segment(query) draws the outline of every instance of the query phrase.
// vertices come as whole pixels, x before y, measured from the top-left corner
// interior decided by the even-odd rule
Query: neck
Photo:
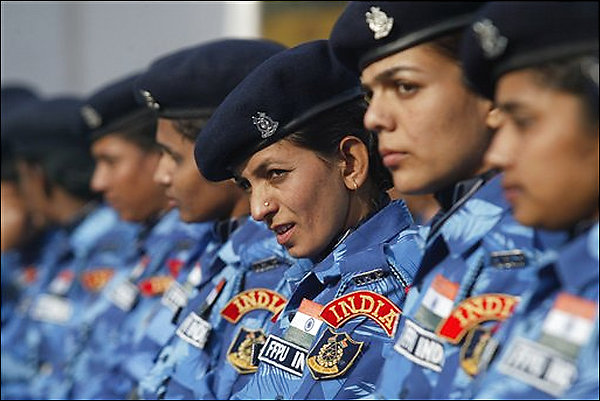
[[[61,225],[66,225],[70,223],[79,216],[86,205],[89,201],[74,197],[60,188],[55,188],[51,196],[52,200],[49,209],[50,209],[51,219]]]

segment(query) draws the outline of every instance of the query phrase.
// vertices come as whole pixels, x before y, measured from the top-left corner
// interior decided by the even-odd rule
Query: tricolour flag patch
[[[580,349],[589,339],[594,327],[594,321],[597,311],[597,304],[592,301],[566,293],[560,293],[557,297],[552,308],[545,318],[542,328],[542,335],[539,342],[558,350],[568,357],[572,358],[576,358]]]
[[[319,317],[319,315],[322,309],[322,305],[307,299],[303,299],[299,308],[291,322],[284,336],[285,340],[292,342],[306,349],[310,349],[314,340],[323,322]]]
[[[358,316],[365,316],[373,320],[384,329],[388,336],[393,337],[401,311],[398,307],[387,298],[380,294],[370,291],[357,291],[345,295],[330,302],[324,306],[319,317],[333,327],[338,328],[346,322],[351,319]]]
[[[434,278],[430,286],[427,290],[422,300],[419,308],[415,314],[415,320],[419,322],[421,326],[430,330],[435,330],[441,320],[445,319],[451,312],[459,287],[458,283],[453,282],[447,279],[442,275],[438,273]]]
[[[448,317],[440,323],[436,331],[438,336],[453,344],[459,343],[468,331],[483,322],[492,320],[497,321],[502,321],[508,318],[512,313],[518,301],[518,297],[505,294],[484,294],[466,299],[454,308]]]

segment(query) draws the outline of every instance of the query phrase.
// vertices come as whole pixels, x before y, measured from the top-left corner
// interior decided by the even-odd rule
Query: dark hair
[[[110,135],[115,135],[120,137],[135,144],[145,151],[151,152],[159,150],[155,137],[157,125],[157,120],[155,116],[152,116],[141,121],[137,121],[136,124],[127,125],[126,127],[110,133]]]
[[[173,122],[174,127],[181,135],[190,140],[194,141],[202,128],[207,124],[208,118],[188,118],[184,119],[174,119]]]
[[[537,66],[531,68],[536,78],[536,82],[541,86],[565,92],[575,96],[579,99],[583,107],[583,115],[590,124],[598,124],[599,118],[598,106],[599,106],[598,86],[597,75],[595,78],[591,75],[597,73],[598,57],[582,56],[550,62]],[[591,71],[595,65],[596,71]]]
[[[463,31],[459,30],[445,35],[432,40],[426,43],[428,44],[441,54],[445,56],[458,63],[460,63],[460,48],[463,35]]]
[[[40,168],[44,175],[44,190],[46,195],[50,195],[54,186],[60,187],[75,198],[87,201],[100,198],[100,195],[93,192],[90,187],[90,183],[94,170],[94,161],[90,154],[79,148],[75,149],[62,148],[47,152],[37,152],[20,158],[29,165]]]
[[[339,143],[344,137],[349,135],[358,137],[367,147],[369,155],[369,177],[380,192],[384,192],[393,186],[390,172],[385,168],[378,152],[377,136],[372,132],[366,129],[363,124],[363,118],[367,108],[366,102],[361,98],[357,98],[338,106],[314,118],[298,131],[290,135],[286,139],[299,146],[314,151],[323,156],[326,161],[337,157]]]

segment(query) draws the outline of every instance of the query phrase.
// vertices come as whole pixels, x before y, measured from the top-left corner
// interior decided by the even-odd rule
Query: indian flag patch
[[[318,316],[322,309],[322,305],[314,302],[307,299],[303,299],[299,308],[291,322],[289,327],[283,338],[306,349],[310,349],[315,338],[323,322]]]
[[[415,319],[419,322],[422,327],[433,331],[443,319],[449,316],[453,309],[454,300],[458,292],[459,285],[447,279],[443,275],[439,274],[434,277],[430,286],[424,296],[420,306],[415,315]]]
[[[596,313],[597,304],[592,301],[563,292],[558,295],[552,308],[545,318],[542,328],[542,334],[539,342],[559,351],[566,356],[575,359],[577,356],[581,347],[587,342],[593,330]]]

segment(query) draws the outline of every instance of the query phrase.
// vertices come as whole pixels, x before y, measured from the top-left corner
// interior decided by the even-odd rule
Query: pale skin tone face
[[[244,196],[240,189],[231,181],[215,183],[206,180],[199,172],[194,160],[194,142],[181,134],[176,129],[171,120],[161,118],[158,122],[157,135],[157,141],[162,149],[162,153],[158,167],[154,175],[154,181],[164,187],[171,206],[178,207],[182,221],[190,222],[199,222],[229,218],[237,201]]]
[[[378,133],[380,153],[387,168],[391,171],[396,189],[405,194],[422,194],[436,192],[456,182],[473,176],[486,170],[483,164],[483,155],[491,137],[485,124],[486,117],[492,103],[475,95],[464,86],[460,66],[453,60],[443,55],[426,43],[392,55],[368,65],[362,72],[361,81],[371,101],[364,119],[365,127]]]
[[[92,143],[92,154],[96,162],[96,166],[91,184],[92,189],[103,193],[105,199],[119,214],[124,221],[142,222],[156,215],[167,208],[167,200],[163,188],[153,181],[153,176],[160,158],[160,153],[146,151],[135,144],[117,135],[107,135]]]
[[[489,122],[497,131],[485,159],[504,170],[503,186],[505,196],[512,206],[515,218],[522,224],[549,229],[569,229],[582,220],[598,220],[599,166],[599,148],[598,125],[587,121],[584,115],[581,101],[573,95],[543,86],[531,70],[520,70],[503,75],[497,85],[496,97],[498,112]]]
[[[314,258],[320,255],[338,236],[357,223],[365,212],[354,199],[354,188],[362,185],[366,179],[364,164],[359,153],[362,142],[353,141],[346,148],[350,157],[355,163],[348,163],[343,161],[327,162],[312,151],[298,146],[284,139],[257,152],[238,168],[238,174],[250,194],[251,216],[258,221],[264,221],[276,234],[278,242],[286,247],[292,256]],[[363,146],[366,158],[366,147]],[[351,155],[356,152],[357,157]]]

